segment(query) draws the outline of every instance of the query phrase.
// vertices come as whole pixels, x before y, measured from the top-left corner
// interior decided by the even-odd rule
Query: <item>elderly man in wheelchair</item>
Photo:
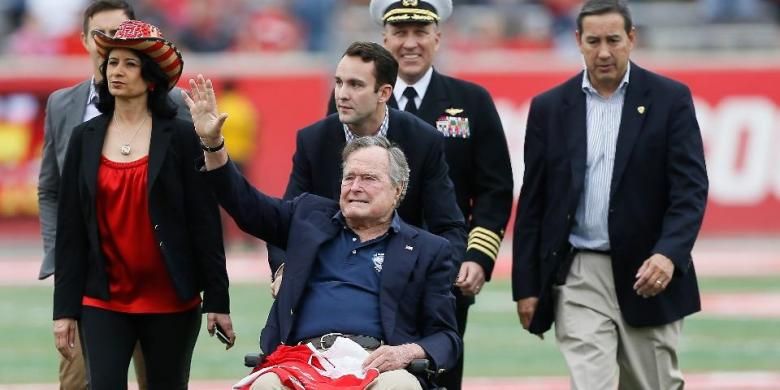
[[[217,113],[213,87],[199,75],[197,82],[191,80],[192,92],[184,98],[191,110],[196,130],[205,144],[220,146],[204,148],[205,176],[220,203],[242,230],[288,251],[284,278],[261,335],[261,349],[268,354],[256,373],[235,385],[235,389],[288,389],[348,387],[367,390],[429,388],[433,386],[430,375],[452,367],[460,354],[462,342],[456,330],[454,297],[451,288],[455,272],[449,243],[444,239],[405,223],[394,210],[403,198],[409,178],[408,164],[402,151],[380,136],[358,138],[348,144],[342,154],[343,174],[339,202],[306,193],[290,201],[285,201],[262,194],[246,181],[229,159],[222,140],[221,127],[227,115]],[[420,364],[417,359],[427,359],[427,366],[414,375],[405,369]]]
[[[403,152],[383,137],[362,137],[348,144],[343,151],[343,177],[339,202],[306,193],[291,201],[284,201],[266,196],[252,187],[229,162],[209,171],[207,175],[221,204],[245,231],[287,250],[284,278],[261,335],[261,350],[268,353],[263,372],[252,379],[251,390],[315,387],[314,383],[330,383],[327,372],[352,373],[350,385],[371,390],[428,388],[433,384],[424,372],[416,376],[404,369],[416,359],[428,359],[429,371],[437,372],[453,366],[463,346],[455,327],[454,302],[451,287],[454,271],[449,243],[444,239],[404,223],[395,212],[395,206],[401,201],[408,178],[408,167]],[[351,370],[335,362],[340,358],[363,359]],[[328,352],[340,344],[339,350],[329,357]]]

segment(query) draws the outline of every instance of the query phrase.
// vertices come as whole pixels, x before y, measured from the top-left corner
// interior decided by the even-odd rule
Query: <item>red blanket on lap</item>
[[[291,389],[308,390],[333,390],[337,389],[358,390],[363,390],[375,380],[379,373],[376,369],[369,369],[363,378],[353,375],[344,375],[337,378],[326,376],[326,366],[329,362],[323,362],[321,357],[307,345],[291,346],[281,345],[258,366],[254,368],[251,374],[232,387],[236,390],[249,390],[256,379],[263,374],[271,372],[279,376],[283,385]]]

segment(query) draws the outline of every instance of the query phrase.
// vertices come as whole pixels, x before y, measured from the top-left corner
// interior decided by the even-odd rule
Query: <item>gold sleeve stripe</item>
[[[492,261],[495,261],[497,257],[497,253],[487,248],[476,242],[473,242],[468,245],[467,250],[473,249],[481,252],[488,256]]]
[[[497,253],[500,247],[500,244],[491,238],[481,234],[474,234],[476,235],[471,235],[468,240],[468,243],[478,240],[484,243],[482,244],[494,249]]]
[[[498,253],[499,251],[499,247],[495,245],[490,241],[484,239],[480,237],[473,237],[468,241],[468,245],[471,245],[472,243],[476,243],[484,247],[489,249],[493,252]]]
[[[491,243],[496,247],[500,247],[501,237],[497,234],[487,229],[479,227],[474,227],[469,235],[469,239],[475,237],[479,237]]]

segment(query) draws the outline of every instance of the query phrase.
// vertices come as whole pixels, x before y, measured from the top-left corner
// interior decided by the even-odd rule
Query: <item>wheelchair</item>
[[[430,369],[430,363],[428,359],[415,359],[407,366],[406,370],[412,374],[419,377],[422,376],[427,377],[429,382],[434,384],[426,389],[428,390],[446,390],[446,388],[436,386],[434,380],[439,373],[434,370]],[[247,353],[244,357],[244,366],[251,368],[255,367],[264,360],[265,356],[262,352],[257,352],[255,353]]]

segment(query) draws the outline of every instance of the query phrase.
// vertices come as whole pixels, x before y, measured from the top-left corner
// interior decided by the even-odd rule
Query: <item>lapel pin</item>
[[[645,110],[645,106],[639,106],[638,105],[637,110],[639,114],[644,114]]]
[[[413,250],[413,247],[408,245],[406,245],[405,248],[406,250],[411,251]]]
[[[454,116],[459,114],[463,112],[464,111],[463,109],[455,108],[450,108],[445,110],[445,112],[451,116]]]

